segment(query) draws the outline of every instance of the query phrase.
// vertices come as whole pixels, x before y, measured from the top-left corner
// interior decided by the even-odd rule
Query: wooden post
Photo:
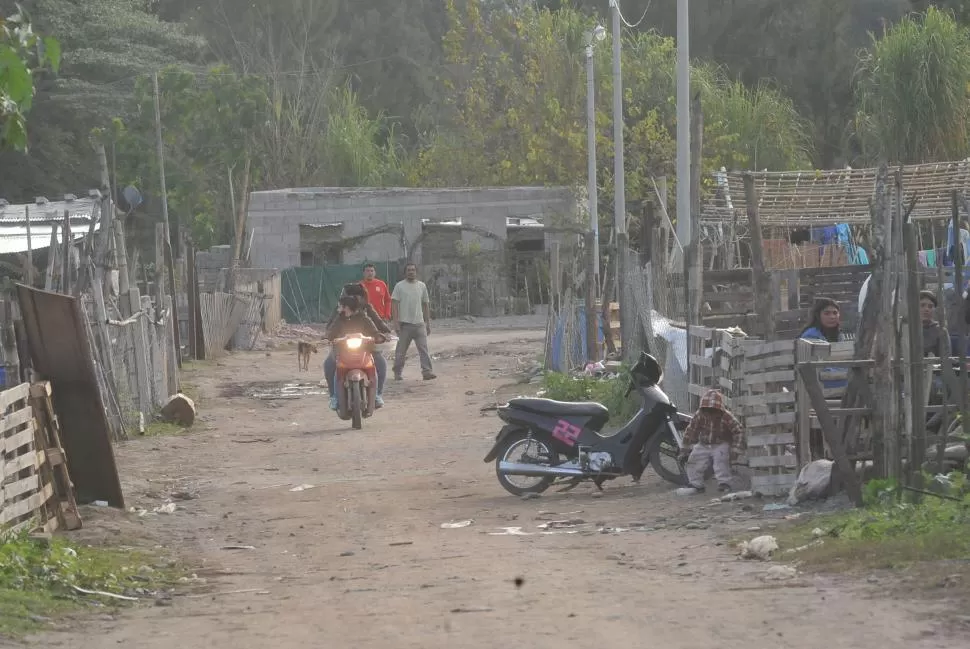
[[[550,275],[551,297],[550,304],[552,308],[549,310],[558,312],[560,306],[561,288],[560,245],[560,241],[553,241],[550,245]]]
[[[188,345],[190,358],[198,361],[202,358],[198,344],[198,332],[196,315],[198,311],[198,285],[195,248],[192,242],[188,241],[186,245],[187,273],[186,295],[188,311]]]
[[[52,224],[51,236],[48,251],[48,258],[45,281],[45,290],[50,291],[54,290],[54,272],[58,249],[57,245],[58,224]]]
[[[138,318],[134,323],[126,326],[134,327],[135,359],[139,397],[138,401],[140,410],[146,418],[150,418],[156,404],[153,403],[151,386],[149,380],[148,370],[149,366],[148,346],[142,319]],[[141,310],[141,298],[138,288],[131,288],[125,295],[127,299],[130,313],[134,314]]]
[[[751,233],[751,243],[752,281],[754,293],[758,298],[755,305],[767,341],[775,341],[774,308],[771,292],[770,279],[765,270],[762,236],[759,213],[758,198],[753,176],[749,173],[745,173],[743,177],[747,216]]]
[[[168,273],[171,303],[171,311],[173,319],[173,339],[175,351],[175,361],[178,369],[182,369],[181,346],[181,334],[179,324],[179,319],[177,299],[177,290],[174,273],[174,263],[172,246],[167,238],[164,242],[165,259]]]
[[[878,275],[874,272],[870,281],[863,321],[868,314],[873,286],[878,280],[880,290],[879,305],[873,314],[875,325],[875,335],[873,341],[873,358],[875,362],[873,381],[873,393],[882,396],[874,402],[872,419],[873,461],[877,475],[885,477],[889,468],[887,464],[886,447],[887,435],[891,435],[895,424],[893,413],[896,401],[894,390],[892,355],[894,323],[892,318],[894,281],[892,252],[893,246],[892,210],[888,198],[888,169],[884,163],[880,168],[877,176],[875,206],[878,224],[874,230],[874,240],[882,238],[883,261]]]
[[[32,243],[29,205],[25,205],[25,220],[27,243],[27,258],[26,281],[27,285],[33,288],[34,280],[33,252]]]
[[[114,220],[114,235],[117,254],[117,262],[119,274],[119,295],[128,295],[130,286],[127,250],[123,220]],[[132,313],[137,312],[140,308],[140,304],[131,304]]]
[[[586,234],[586,252],[587,262],[585,288],[586,351],[587,363],[595,363],[598,359],[598,339],[597,314],[595,308],[595,294],[596,290],[595,281],[595,256],[594,252],[595,240],[595,234],[591,231]]]
[[[640,243],[640,265],[644,267],[652,261],[656,223],[655,205],[653,200],[649,199],[643,202]]]
[[[61,260],[62,264],[62,274],[60,286],[60,292],[64,294],[69,294],[71,285],[71,275],[70,271],[71,251],[73,240],[70,224],[69,210],[64,210],[64,216],[62,244],[63,256]]]
[[[922,490],[922,466],[924,461],[926,448],[926,424],[925,411],[926,399],[923,354],[923,334],[919,309],[919,283],[920,269],[918,261],[916,233],[916,224],[909,222],[903,226],[908,278],[907,287],[907,318],[909,322],[909,337],[908,341],[909,371],[911,390],[911,444],[909,456],[909,472],[912,477],[911,485]]]
[[[970,416],[968,398],[968,374],[966,370],[967,350],[967,327],[965,315],[967,306],[964,297],[964,266],[966,261],[960,235],[959,208],[959,195],[957,190],[953,190],[951,198],[952,220],[955,247],[954,256],[954,289],[956,293],[956,306],[959,316],[955,319],[958,323],[958,342],[959,348],[956,355],[960,361],[959,367],[964,369],[961,372],[961,384],[959,392],[959,402],[961,410],[961,425],[962,431],[965,435],[970,429],[967,424]]]

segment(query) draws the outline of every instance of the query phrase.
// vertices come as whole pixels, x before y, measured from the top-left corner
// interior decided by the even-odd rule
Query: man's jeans
[[[424,375],[432,373],[432,362],[428,348],[426,324],[420,324],[404,323],[400,323],[399,338],[397,343],[393,368],[395,375],[400,375],[404,366],[406,354],[413,340],[419,355],[421,369]]]
[[[328,382],[329,392],[331,397],[335,396],[336,370],[336,358],[332,347],[329,355],[324,362],[324,373]],[[377,394],[381,395],[383,390],[386,374],[387,367],[386,360],[383,355],[378,351],[373,351],[373,355],[378,384],[377,389]]]

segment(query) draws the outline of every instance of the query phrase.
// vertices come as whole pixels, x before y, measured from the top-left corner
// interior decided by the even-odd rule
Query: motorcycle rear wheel
[[[359,430],[362,428],[362,412],[363,406],[362,391],[363,387],[360,382],[352,382],[349,389],[350,395],[350,407],[352,418],[352,429]]]
[[[678,487],[687,486],[688,480],[684,464],[678,459],[679,447],[671,432],[666,427],[662,434],[654,438],[649,451],[650,463],[655,472],[662,478]],[[665,458],[680,470],[676,472],[662,463]]]
[[[523,496],[527,494],[540,494],[547,490],[555,481],[555,477],[548,477],[530,478],[536,481],[533,485],[525,487],[519,486],[511,482],[510,478],[529,479],[525,476],[510,476],[502,474],[499,470],[500,461],[515,461],[510,459],[513,451],[522,446],[535,445],[538,449],[538,458],[557,458],[546,443],[540,440],[529,437],[528,431],[520,431],[510,435],[505,439],[502,447],[499,451],[495,463],[497,479],[502,487],[511,494],[517,496]]]

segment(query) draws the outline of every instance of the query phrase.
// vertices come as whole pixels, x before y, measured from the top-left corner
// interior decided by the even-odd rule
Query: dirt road
[[[542,331],[451,331],[431,337],[439,380],[423,383],[412,358],[403,383],[388,382],[387,406],[355,433],[326,409],[323,396],[312,394],[289,400],[254,399],[250,394],[278,392],[283,384],[301,380],[309,385],[288,390],[318,393],[319,370],[300,376],[292,349],[242,354],[185,373],[200,394],[201,423],[185,436],[139,439],[120,446],[118,455],[129,504],[151,509],[176,490],[197,493],[170,516],[138,517],[87,510],[86,532],[122,541],[137,536],[179,551],[207,578],[211,596],[175,599],[172,606],[135,608],[117,618],[81,621],[83,632],[49,634],[30,643],[35,646],[248,649],[352,646],[356,649],[516,646],[540,649],[564,647],[735,647],[753,649],[842,647],[892,649],[966,646],[963,638],[950,638],[933,625],[931,611],[916,604],[877,598],[872,587],[809,577],[778,583],[762,581],[769,565],[736,560],[734,550],[713,534],[720,524],[749,525],[741,508],[713,511],[678,499],[650,472],[639,487],[627,481],[608,486],[603,497],[593,497],[591,487],[526,501],[507,495],[496,483],[493,467],[481,463],[499,426],[496,416],[479,412],[482,405],[532,386],[514,386],[517,358],[536,357]],[[552,517],[586,521],[574,529],[543,535],[537,526]],[[442,522],[474,520],[467,528],[442,529]],[[493,534],[518,526],[526,535]]]

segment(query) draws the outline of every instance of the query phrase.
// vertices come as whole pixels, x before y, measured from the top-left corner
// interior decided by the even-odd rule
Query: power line
[[[633,29],[637,28],[641,24],[645,18],[652,4],[652,0],[649,1],[640,19],[634,24],[629,23],[625,18],[622,13],[620,9],[619,1],[617,0],[616,6],[621,20],[626,27]]]

